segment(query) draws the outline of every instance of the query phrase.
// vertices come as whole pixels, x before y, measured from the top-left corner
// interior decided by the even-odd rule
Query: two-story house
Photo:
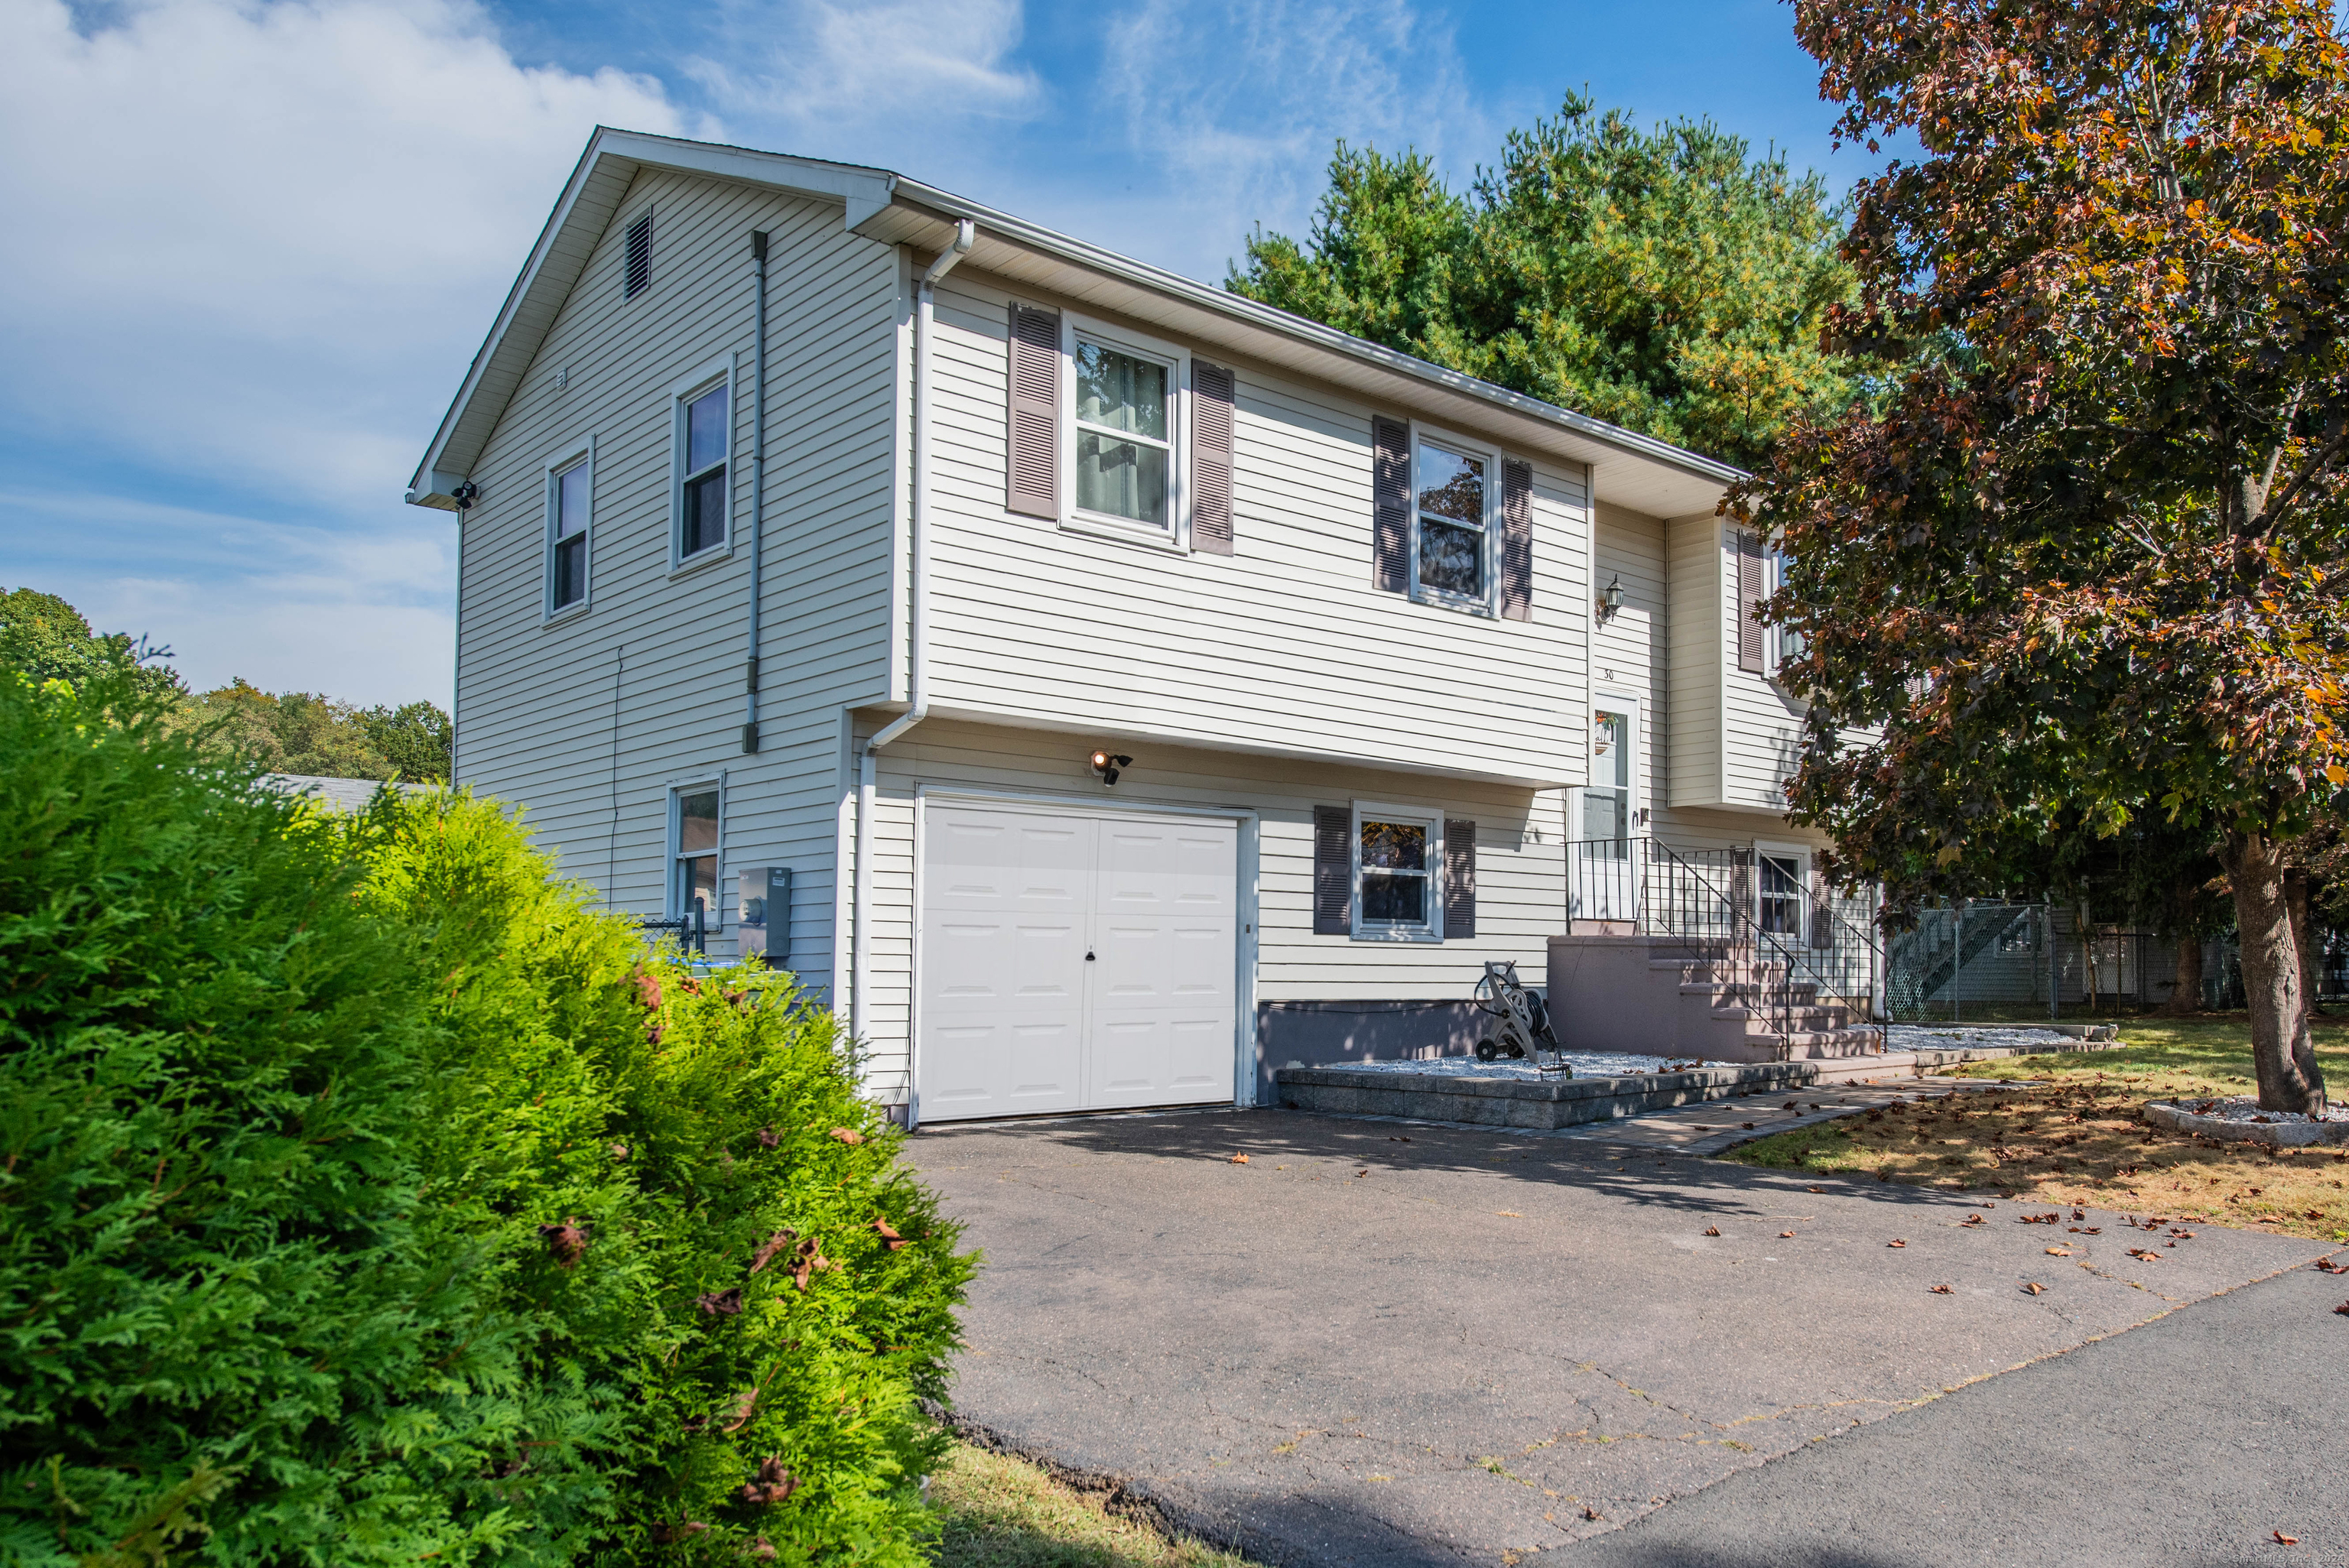
[[[1732,468],[1128,259],[887,171],[607,129],[595,134],[413,479],[411,502],[460,511],[456,772],[460,783],[526,807],[542,842],[615,907],[657,919],[703,914],[712,955],[761,948],[853,1023],[875,1094],[925,1119],[1191,1102],[1253,1103],[1275,1066],[1460,1047],[1478,1033],[1467,999],[1489,958],[1545,984],[1555,938],[1637,933],[1639,888],[1606,869],[1651,841],[1763,867],[1744,916],[1806,920],[1812,841],[1780,815],[1797,715],[1748,615],[1767,560],[1715,512]],[[1606,1025],[1578,1003],[1577,1033]]]

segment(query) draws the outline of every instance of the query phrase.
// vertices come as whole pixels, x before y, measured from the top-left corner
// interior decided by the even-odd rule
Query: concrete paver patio
[[[2171,1248],[2104,1212],[2070,1226],[2015,1224],[2028,1207],[1747,1169],[1691,1155],[1726,1139],[1721,1106],[1670,1113],[1663,1127],[1536,1135],[1260,1111],[1086,1119],[925,1131],[909,1154],[988,1257],[972,1297],[955,1401],[960,1417],[1017,1450],[1123,1482],[1177,1522],[1275,1563],[1409,1564],[1496,1559],[1603,1533],[1734,1471],[2321,1255],[2316,1243],[2208,1227]]]

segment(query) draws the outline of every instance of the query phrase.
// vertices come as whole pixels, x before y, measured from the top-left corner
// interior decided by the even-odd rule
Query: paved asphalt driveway
[[[1695,1158],[1676,1147],[1322,1118],[1271,1110],[1081,1119],[924,1132],[910,1155],[988,1255],[968,1314],[956,1401],[961,1418],[1017,1450],[1123,1482],[1180,1524],[1280,1563],[1449,1564],[1559,1548],[1559,1562],[1884,1564],[1946,1561],[2085,1561],[2060,1549],[2075,1478],[2031,1470],[2052,1536],[2019,1556],[1931,1556],[1944,1532],[1868,1532],[1867,1513],[1819,1511],[1803,1487],[1842,1491],[1828,1465],[1897,1430],[1910,1446],[1886,1480],[1915,1483],[1960,1437],[1995,1455],[1998,1442],[1962,1415],[2013,1386],[2037,1416],[2014,1449],[2044,1458],[2077,1408],[2158,1421],[2171,1391],[2111,1380],[2133,1365],[2132,1336],[2077,1363],[1965,1387],[2317,1257],[2314,1244],[2208,1226],[2171,1247],[2104,1212],[2056,1226],[2017,1224],[2023,1205],[1980,1206],[1904,1188],[1816,1181]],[[2338,1377],[2338,1353],[2291,1358],[2304,1328],[2327,1346],[2349,1321],[2292,1310],[2285,1376]],[[1736,1488],[1780,1533],[1751,1536]],[[1755,1466],[1845,1432],[1783,1465]],[[1934,1506],[1971,1508],[1961,1488]],[[1727,1477],[1731,1486],[1666,1509]]]

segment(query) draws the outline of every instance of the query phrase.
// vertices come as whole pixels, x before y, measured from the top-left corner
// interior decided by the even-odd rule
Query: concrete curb
[[[1482,1078],[1339,1068],[1280,1068],[1273,1074],[1281,1106],[1324,1114],[1396,1117],[1475,1126],[1553,1130],[1759,1093],[1775,1093],[1811,1084],[1817,1076],[1817,1063],[1800,1061],[1699,1068],[1670,1073],[1542,1081],[1516,1078]]]
[[[2222,1140],[2262,1143],[2279,1147],[2301,1147],[2349,1143],[2349,1122],[2257,1123],[2234,1121],[2187,1112],[2171,1104],[2153,1102],[2145,1106],[2145,1119],[2158,1126]]]

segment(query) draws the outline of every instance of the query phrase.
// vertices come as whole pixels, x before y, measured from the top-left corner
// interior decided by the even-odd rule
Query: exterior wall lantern
[[[1094,750],[1089,758],[1090,767],[1102,780],[1105,785],[1112,786],[1117,783],[1122,769],[1132,765],[1133,759],[1128,756],[1112,754],[1103,750]]]
[[[1603,591],[1599,598],[1599,617],[1602,622],[1611,619],[1621,608],[1626,595],[1618,573]]]

